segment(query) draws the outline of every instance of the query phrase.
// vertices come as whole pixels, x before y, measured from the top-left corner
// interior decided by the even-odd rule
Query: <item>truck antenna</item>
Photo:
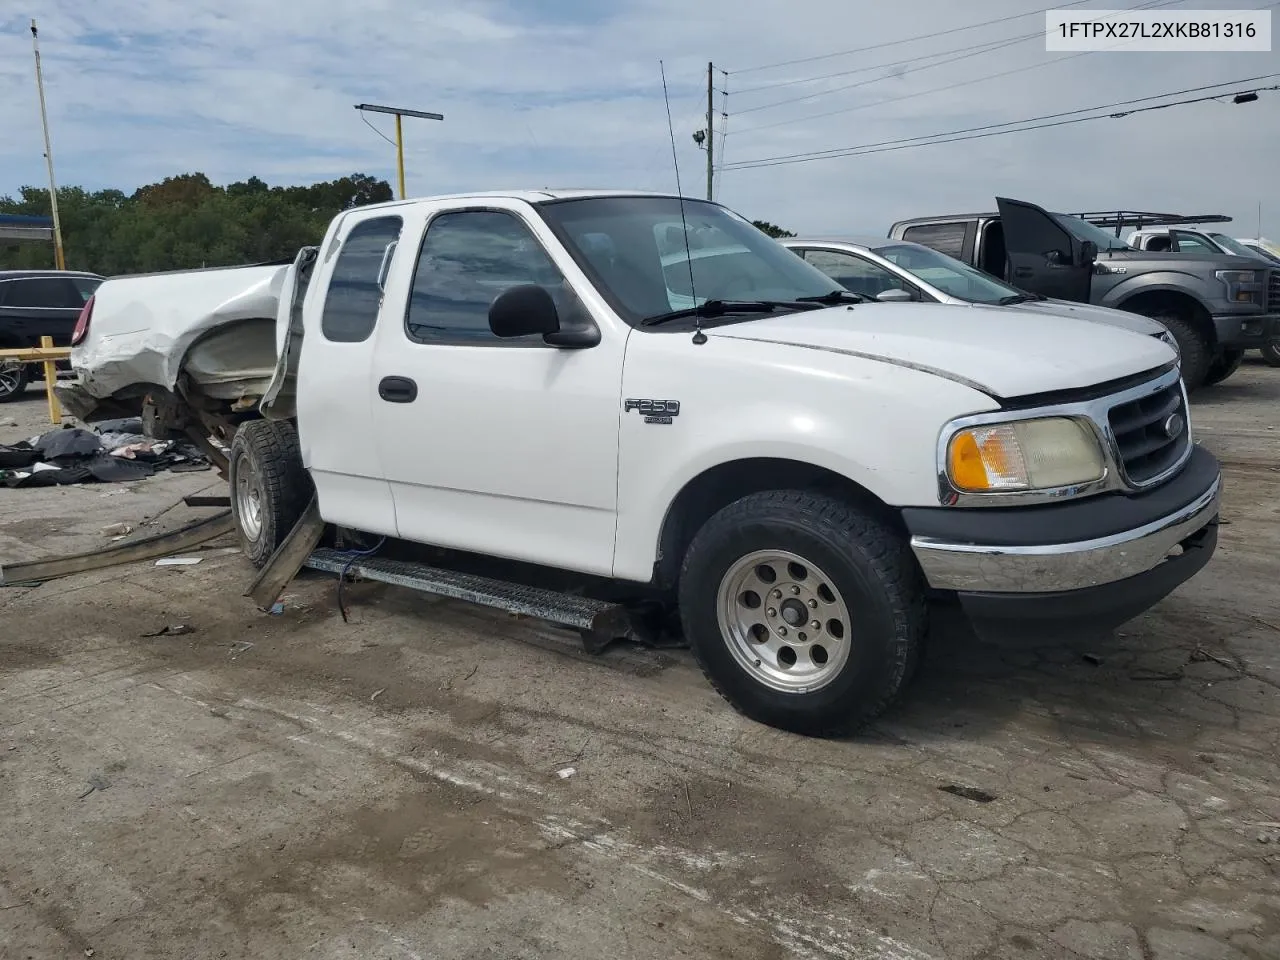
[[[677,151],[674,134],[664,63],[659,61],[673,160],[683,235],[690,282],[690,292],[694,308],[698,306],[695,287],[694,274],[682,186],[680,180]],[[707,343],[707,337],[701,328],[700,317],[694,313],[695,330],[692,342],[697,346]]]

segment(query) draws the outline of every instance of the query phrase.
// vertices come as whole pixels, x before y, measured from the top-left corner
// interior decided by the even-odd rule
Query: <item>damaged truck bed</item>
[[[143,415],[146,431],[153,436],[198,429],[227,443],[240,416],[254,409],[272,381],[277,359],[277,314],[292,270],[290,261],[246,266],[192,270],[110,278],[100,286],[85,307],[74,335],[71,362],[76,378],[58,386],[57,395],[66,410],[77,417]]]

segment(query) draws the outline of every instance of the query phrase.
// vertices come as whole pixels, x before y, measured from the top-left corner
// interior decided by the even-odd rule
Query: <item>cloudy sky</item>
[[[221,0],[1,0],[0,13],[0,194],[45,181],[28,18],[37,17],[59,183],[130,189],[175,173],[200,170],[219,183],[256,175],[273,184],[309,182],[359,171],[394,179],[394,149],[352,109],[356,102],[390,103],[445,113],[445,122],[405,121],[410,194],[527,186],[610,186],[671,190],[675,185],[658,62],[664,60],[685,193],[705,192],[704,157],[691,137],[703,124],[707,61],[716,63],[717,111],[728,110],[725,163],[896,140],[1040,116],[1280,72],[1280,53],[1046,53],[1042,0],[802,0],[348,0],[312,0],[298,4]],[[1062,210],[1117,208],[1229,213],[1236,236],[1255,235],[1260,201],[1263,235],[1280,240],[1280,91],[1243,106],[1219,101],[1033,132],[805,163],[723,171],[716,197],[742,213],[804,232],[884,232],[895,218],[990,208],[999,193]],[[1268,0],[1164,0],[1173,9],[1269,7]],[[912,38],[1020,14],[1024,17],[931,38]],[[1141,0],[1086,0],[1078,7],[1136,7]],[[369,118],[387,136],[390,117]]]

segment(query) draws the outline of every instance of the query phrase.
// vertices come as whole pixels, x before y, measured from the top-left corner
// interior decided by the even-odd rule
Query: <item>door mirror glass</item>
[[[1080,245],[1080,266],[1091,266],[1096,262],[1098,255],[1098,246],[1094,241],[1088,240],[1084,240]]]
[[[882,302],[910,302],[916,300],[912,293],[904,289],[898,288],[884,290],[876,295],[875,299]]]
[[[560,329],[558,311],[552,295],[540,284],[521,284],[504,290],[492,303],[488,312],[489,328],[496,337],[503,338],[553,334]]]

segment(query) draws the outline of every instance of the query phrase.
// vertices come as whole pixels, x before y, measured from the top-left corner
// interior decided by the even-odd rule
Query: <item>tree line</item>
[[[58,203],[67,267],[108,275],[252,263],[292,258],[300,246],[319,243],[332,216],[349,207],[393,199],[389,183],[361,173],[307,186],[272,187],[256,177],[222,186],[213,185],[204,173],[188,173],[138,188],[130,195],[114,188],[91,192],[75,186],[58,189]],[[0,241],[0,269],[51,267],[53,258],[49,243]],[[24,186],[16,197],[0,196],[0,214],[50,216],[49,195],[45,188]]]
[[[214,185],[205,174],[196,172],[178,175],[139,188],[129,195],[115,188],[90,192],[78,186],[58,189],[58,202],[67,268],[109,275],[233,265],[289,259],[303,246],[320,242],[332,217],[350,207],[392,200],[390,183],[361,173],[305,186],[272,187],[256,177],[222,186]],[[0,241],[0,269],[49,268],[54,264],[49,243]],[[16,197],[0,195],[0,214],[50,216],[48,190],[24,185]],[[755,225],[773,237],[794,235],[771,223],[755,220]]]

